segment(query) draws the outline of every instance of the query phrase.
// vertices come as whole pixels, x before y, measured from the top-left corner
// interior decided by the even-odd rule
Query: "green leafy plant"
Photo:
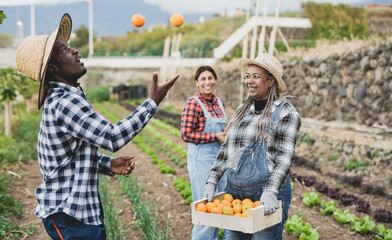
[[[327,203],[326,201],[322,200],[321,203],[320,213],[322,213],[324,215],[332,215],[336,209],[336,202],[334,201],[333,200]]]
[[[375,222],[370,220],[369,217],[370,216],[365,216],[362,220],[358,221],[355,221],[353,227],[356,232],[358,232],[363,235],[367,234],[371,232],[372,232],[376,225]]]
[[[330,153],[332,154],[327,154],[323,156],[330,161],[335,161],[339,159],[339,155],[335,153]]]
[[[358,169],[363,168],[367,166],[368,166],[372,165],[368,162],[366,161],[358,160],[357,158],[353,158],[351,159],[350,159],[348,163],[345,164],[345,169],[349,171],[351,171],[355,169]]]
[[[192,197],[191,186],[190,182],[189,182],[183,178],[179,177],[176,177],[173,183],[173,184],[176,188],[177,191],[180,192],[181,196],[186,200],[186,204],[188,204],[188,205],[193,202]]]
[[[338,209],[333,213],[334,218],[341,224],[346,224],[348,223],[353,224],[357,221],[359,221],[359,218],[356,216],[350,213],[349,214],[349,210],[345,210],[344,212],[340,212],[342,211]]]
[[[287,232],[291,234],[299,237],[299,239],[304,240],[317,240],[319,239],[319,235],[316,228],[315,230],[309,223],[305,222],[296,214],[286,220],[284,227]]]
[[[310,193],[306,192],[302,201],[308,206],[311,207],[318,205],[320,202],[319,194],[316,192],[312,192]]]
[[[105,219],[106,231],[109,239],[122,239],[123,235],[123,231],[121,231],[120,223],[119,222],[117,218],[116,208],[114,205],[113,196],[114,198],[115,193],[111,191],[109,191],[108,186],[109,178],[102,175],[100,175],[99,178],[99,191],[100,195],[103,205],[105,216],[104,214]]]
[[[310,137],[306,132],[303,136],[302,134],[298,139],[298,143],[305,143],[310,146],[312,146],[314,142],[315,141],[311,138]]]
[[[163,230],[159,229],[157,223],[157,217],[158,217],[156,209],[151,205],[151,200],[147,201],[142,201],[142,186],[137,183],[137,179],[133,174],[127,178],[123,176],[119,176],[119,180],[121,183],[122,188],[122,192],[126,194],[130,199],[132,203],[132,207],[136,215],[137,220],[134,223],[137,228],[144,234],[145,239],[163,240],[167,240],[169,235],[169,221],[165,226]]]
[[[375,237],[376,239],[381,240],[392,240],[392,229],[385,229],[387,228],[383,225],[379,224],[376,228],[378,233],[384,236],[383,237],[383,238],[377,235]]]

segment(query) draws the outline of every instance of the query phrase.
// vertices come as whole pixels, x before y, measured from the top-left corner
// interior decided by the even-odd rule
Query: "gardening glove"
[[[265,209],[264,211],[266,216],[267,215],[274,213],[279,207],[277,197],[277,193],[270,191],[264,191],[262,195],[261,194],[260,203],[262,205],[264,205]]]
[[[204,188],[204,198],[208,198],[208,200],[210,203],[213,199],[214,194],[216,189],[216,184],[209,182],[207,182]]]

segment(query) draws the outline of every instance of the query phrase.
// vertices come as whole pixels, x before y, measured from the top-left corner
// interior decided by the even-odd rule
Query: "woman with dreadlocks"
[[[205,186],[204,195],[211,202],[217,185],[217,182],[226,171],[227,176],[227,185],[226,192],[232,194],[234,198],[243,199],[248,198],[254,201],[259,200],[265,207],[265,215],[273,213],[279,206],[277,201],[282,201],[282,222],[253,234],[246,234],[241,232],[224,230],[225,239],[273,239],[282,239],[283,226],[288,216],[288,212],[291,199],[291,190],[289,174],[295,155],[296,136],[301,124],[301,120],[299,114],[290,102],[279,94],[286,92],[286,85],[282,78],[283,70],[281,63],[271,55],[262,54],[254,60],[244,59],[240,60],[240,68],[245,77],[245,85],[249,95],[245,103],[240,105],[227,126],[227,137],[219,152],[216,160],[212,168]]]

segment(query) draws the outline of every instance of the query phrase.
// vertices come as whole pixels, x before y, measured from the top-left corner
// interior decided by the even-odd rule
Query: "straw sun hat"
[[[255,65],[265,69],[273,75],[277,81],[278,85],[278,89],[279,93],[283,93],[287,91],[287,88],[285,83],[282,78],[283,74],[283,68],[279,60],[278,60],[274,57],[273,56],[268,54],[262,53],[255,60],[247,59],[248,58],[241,59],[239,63],[242,73],[245,74],[250,65]]]
[[[72,25],[72,21],[70,15],[66,13],[63,16],[60,22],[59,26],[52,34],[48,35],[30,36],[24,39],[18,48],[16,54],[16,63],[18,70],[32,79],[36,81],[40,82],[39,96],[38,101],[38,110],[42,106],[46,96],[44,83],[45,81],[45,77],[49,60],[51,56],[53,47],[56,39],[60,40],[65,43],[67,43],[71,33]]]

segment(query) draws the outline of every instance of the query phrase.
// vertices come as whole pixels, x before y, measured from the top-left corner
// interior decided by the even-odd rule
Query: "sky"
[[[144,0],[144,2],[160,6],[164,10],[171,12],[176,12],[184,14],[193,13],[222,13],[222,11],[231,12],[237,9],[248,9],[249,0],[163,0]],[[86,1],[87,0],[0,0],[0,6],[5,6],[28,5],[32,3],[38,4],[49,5],[63,4]],[[309,0],[282,0],[281,5],[281,11],[291,10],[290,11],[300,10],[301,2],[305,2]],[[342,3],[345,4],[351,4],[361,2],[361,0],[311,0],[315,2],[326,2],[334,4]],[[268,0],[268,12],[274,12],[278,0]],[[265,0],[260,0],[260,14],[263,10],[264,2]],[[116,0],[110,0],[114,2]]]

